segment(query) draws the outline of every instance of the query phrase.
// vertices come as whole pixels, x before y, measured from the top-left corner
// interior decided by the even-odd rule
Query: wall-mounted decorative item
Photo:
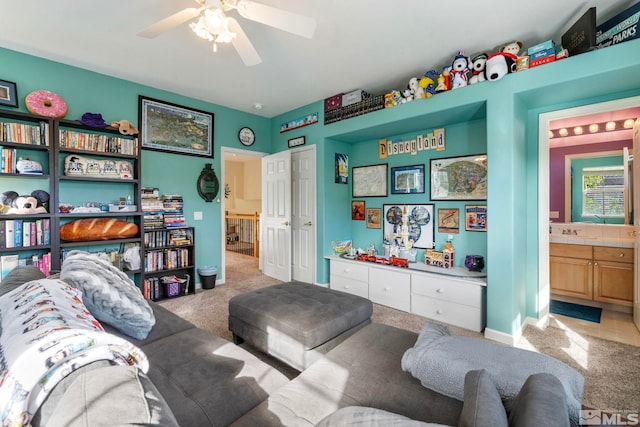
[[[366,208],[366,224],[367,228],[380,229],[381,227],[381,217],[382,217],[380,208]]]
[[[413,165],[415,166],[393,167],[391,169],[391,194],[400,194],[423,193],[425,192],[424,181],[424,165]]]
[[[438,208],[438,232],[445,233],[459,233],[459,208]]]
[[[403,220],[406,215],[408,230],[408,238],[412,240],[414,248],[429,249],[434,247],[434,204],[404,205],[385,204],[383,207],[383,213],[384,227],[383,232],[385,240],[393,241],[395,236],[399,236],[402,232]]]
[[[212,202],[218,194],[219,188],[219,182],[211,163],[206,163],[198,178],[197,183],[197,190],[199,195],[207,202]]]
[[[141,147],[145,149],[205,157],[213,157],[214,114],[207,112],[145,97],[139,95],[139,121],[141,128]]]
[[[291,130],[310,125],[314,124],[318,122],[318,113],[317,112],[286,122],[281,123],[280,134]]]
[[[465,231],[487,231],[487,209],[486,205],[465,205]]]
[[[335,183],[344,184],[348,184],[348,155],[345,154],[335,153]]]
[[[431,159],[430,182],[431,200],[486,200],[487,196],[487,154],[476,154],[478,155],[463,156],[450,158],[435,159]]]
[[[0,80],[0,105],[3,105],[11,107],[18,108],[17,88],[16,83],[4,80]]]
[[[238,134],[238,138],[242,145],[246,146],[250,146],[254,144],[256,137],[255,133],[251,128],[247,127],[243,127],[239,130]]]
[[[388,164],[380,164],[378,165],[364,166],[352,168],[352,197],[385,197],[388,195],[387,174]]]
[[[298,137],[289,139],[288,142],[288,147],[291,148],[303,145],[306,143],[305,136],[300,136]]]
[[[352,205],[351,210],[352,220],[364,221],[365,219],[365,201],[359,200],[354,200],[353,202],[352,200]]]

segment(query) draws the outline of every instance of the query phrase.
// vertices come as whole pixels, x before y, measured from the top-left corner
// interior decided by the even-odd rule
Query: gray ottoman
[[[371,322],[372,304],[368,299],[315,285],[298,282],[290,282],[264,288],[233,297],[229,301],[229,329],[233,334],[236,345],[245,341],[256,348],[282,361],[295,369],[302,371],[348,337]]]

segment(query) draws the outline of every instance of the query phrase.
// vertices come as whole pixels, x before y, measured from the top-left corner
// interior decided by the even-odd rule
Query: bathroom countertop
[[[634,248],[634,239],[630,238],[626,239],[604,238],[588,236],[572,235],[550,234],[549,239],[549,243],[555,243],[574,244],[598,246],[619,247]]]

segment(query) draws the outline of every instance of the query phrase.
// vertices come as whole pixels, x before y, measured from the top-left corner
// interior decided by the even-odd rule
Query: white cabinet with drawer
[[[406,270],[402,271],[396,267],[392,270],[388,268],[382,268],[370,267],[369,288],[369,299],[375,303],[391,307],[400,310],[410,312],[411,275]]]
[[[330,288],[360,296],[365,298],[369,298],[369,270],[368,266],[364,264],[360,264],[350,261],[342,261],[332,259],[330,263]]]
[[[412,274],[411,291],[411,312],[436,320],[476,331],[483,331],[485,324],[485,286],[479,282],[430,274],[417,274]]]

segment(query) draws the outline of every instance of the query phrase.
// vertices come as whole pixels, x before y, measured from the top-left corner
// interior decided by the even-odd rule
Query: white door
[[[262,158],[262,205],[261,228],[261,259],[264,274],[285,282],[291,281],[291,156],[289,150]]]
[[[640,330],[640,238],[640,117],[634,122],[633,133],[633,151],[632,174],[633,210],[633,218],[635,241],[634,285],[634,294],[633,317],[636,327]]]
[[[293,280],[308,283],[315,283],[315,250],[316,246],[315,225],[316,175],[315,146],[311,148],[292,152],[292,193],[293,197],[292,216],[292,228],[293,246],[292,250],[293,260]]]

